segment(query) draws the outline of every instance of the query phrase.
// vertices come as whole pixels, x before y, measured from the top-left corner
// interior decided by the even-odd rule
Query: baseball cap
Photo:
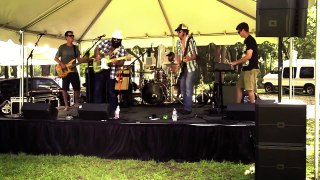
[[[174,30],[177,31],[184,30],[188,30],[188,27],[184,24],[183,23],[179,24],[179,26]]]

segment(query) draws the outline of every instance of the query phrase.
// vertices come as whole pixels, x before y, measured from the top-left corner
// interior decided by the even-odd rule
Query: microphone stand
[[[143,71],[142,73],[143,69],[143,62],[140,58],[144,56],[145,53],[147,53],[147,51],[143,52],[140,56],[138,56],[134,53],[131,51],[126,51],[135,57],[136,58],[130,65],[134,64],[136,60],[137,62],[137,59],[140,65],[139,80],[139,88],[142,89],[143,82],[142,84],[143,78],[142,80],[143,76]],[[134,73],[136,72],[134,71],[133,71]],[[135,78],[135,73],[134,76]]]
[[[93,92],[91,88],[93,87],[93,83],[92,83],[94,76],[93,67],[93,63],[92,61],[88,61],[87,65],[86,74],[87,72],[86,85],[86,89],[87,103],[89,103],[93,102],[93,98],[92,94]],[[87,49],[84,55],[85,57],[87,54],[88,58],[90,56],[90,52],[93,47],[101,40],[103,36],[99,36],[97,40],[95,41],[91,47]]]
[[[39,34],[38,37],[38,38],[33,49],[31,51],[27,59],[27,63],[26,66],[27,64],[26,75],[27,73],[26,82],[26,91],[28,95],[28,101],[31,102],[32,102],[33,88],[33,66],[32,62],[33,54],[34,49],[38,46],[38,42],[39,42],[43,34]],[[28,89],[29,91],[29,81],[28,83],[29,75],[29,70],[28,72],[29,66],[29,58],[31,62],[30,65],[30,76],[31,80],[30,93],[29,93]]]

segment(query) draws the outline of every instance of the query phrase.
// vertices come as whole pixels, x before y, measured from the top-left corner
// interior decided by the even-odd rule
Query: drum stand
[[[170,103],[172,103],[176,101],[180,102],[179,103],[183,104],[183,103],[178,96],[173,96],[173,82],[172,84],[173,80],[173,74],[171,70],[170,73]],[[176,85],[178,85],[177,82]],[[179,88],[178,86],[177,88]]]

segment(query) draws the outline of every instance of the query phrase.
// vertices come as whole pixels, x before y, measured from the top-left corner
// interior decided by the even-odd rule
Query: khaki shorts
[[[249,71],[242,71],[240,74],[240,76],[236,84],[237,87],[242,88],[245,90],[251,90],[256,91],[257,74],[258,75],[260,71],[259,69],[253,69]]]

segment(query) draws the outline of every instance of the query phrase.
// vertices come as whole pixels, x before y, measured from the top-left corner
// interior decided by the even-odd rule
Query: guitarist
[[[123,66],[124,61],[117,61],[116,58],[122,57],[126,55],[126,51],[122,45],[122,36],[119,31],[114,32],[111,40],[103,40],[95,49],[96,61],[101,61],[102,57],[109,56],[112,62],[108,64],[109,69],[104,69],[99,72],[95,74],[95,82],[94,99],[94,103],[105,103],[107,99],[109,103],[112,111],[116,110],[117,101],[115,92],[114,88],[115,88],[117,68]],[[105,94],[106,96],[107,98],[105,98]]]
[[[181,72],[179,76],[180,80],[180,87],[181,93],[183,97],[183,104],[184,106],[180,113],[183,114],[191,114],[192,110],[192,103],[193,89],[197,66],[196,60],[197,52],[197,48],[195,40],[190,36],[188,35],[189,33],[188,27],[184,24],[180,24],[175,30],[177,32],[179,39],[177,40],[176,47],[177,54],[176,57],[177,61],[180,65],[180,70]]]
[[[61,67],[62,69],[66,69],[67,68],[66,64],[75,59],[79,62],[82,63],[82,62],[86,62],[86,59],[80,58],[80,52],[78,46],[74,45],[73,43],[74,39],[74,35],[72,31],[66,31],[65,34],[66,43],[61,45],[60,45],[54,59]],[[75,107],[79,107],[80,85],[80,80],[78,72],[76,67],[74,66],[75,67],[71,68],[72,72],[68,73],[67,77],[62,78],[62,90],[64,102],[64,107],[65,105],[64,111],[68,111],[69,106],[68,105],[68,96],[67,92],[69,88],[71,82],[74,92],[74,105]],[[76,64],[76,61],[73,61],[73,64]]]

